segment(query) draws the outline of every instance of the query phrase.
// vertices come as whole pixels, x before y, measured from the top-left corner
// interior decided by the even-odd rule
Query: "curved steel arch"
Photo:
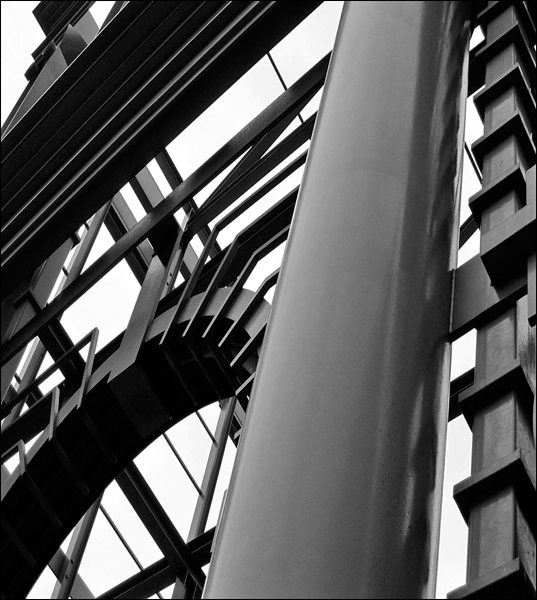
[[[2,548],[2,561],[4,573],[3,592],[7,597],[25,597],[42,570],[48,563],[61,542],[105,489],[135,457],[172,426],[207,405],[235,394],[230,382],[223,376],[214,356],[200,336],[191,336],[188,344],[180,334],[172,344],[177,360],[183,364],[183,381],[178,381],[159,349],[159,341],[173,313],[173,306],[156,318],[151,328],[139,365],[159,398],[170,414],[168,422],[143,436],[138,432],[112,392],[108,380],[116,356],[115,352],[105,359],[90,378],[87,394],[79,405],[77,393],[60,409],[57,426],[52,436],[48,427],[18,466],[2,490],[2,518],[10,539]],[[269,312],[268,302],[261,300],[242,328],[234,343],[221,351],[231,370],[231,363],[247,342],[264,330]],[[213,339],[216,344],[241,317],[256,295],[244,288],[224,315],[225,325]],[[203,313],[203,320],[207,323],[217,315],[232,292],[232,288],[218,288]],[[256,369],[257,353],[253,347],[252,352],[234,371],[240,387]],[[178,330],[185,328],[196,313],[202,298],[201,293],[191,298],[179,317]],[[70,457],[71,468],[66,467],[66,456]],[[77,470],[74,478],[72,466]]]

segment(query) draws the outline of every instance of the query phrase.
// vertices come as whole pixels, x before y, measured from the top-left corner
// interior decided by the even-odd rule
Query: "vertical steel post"
[[[189,542],[202,534],[205,530],[209,513],[211,507],[222,462],[237,403],[235,397],[231,397],[223,400],[215,434],[216,441],[212,443],[201,487],[201,494],[197,501],[187,542]]]
[[[470,2],[347,2],[344,9],[258,373],[205,592],[205,598],[286,597],[329,598],[417,598],[434,597],[449,380],[448,332],[452,270],[454,263],[466,85]]]

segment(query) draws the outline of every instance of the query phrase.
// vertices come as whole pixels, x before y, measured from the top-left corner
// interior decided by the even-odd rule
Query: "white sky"
[[[282,87],[266,56],[240,81],[167,147],[182,176],[186,177],[269,103],[281,93]],[[453,485],[469,475],[471,438],[467,425],[462,417],[449,424],[437,598],[446,598],[446,593],[465,582],[467,528],[451,496]],[[99,348],[125,328],[140,287],[124,260],[65,313],[62,322],[75,343],[96,326],[100,329]],[[32,1],[2,1],[1,116],[3,123],[26,84],[24,73],[32,62],[31,53],[45,37],[31,12],[39,2]],[[197,495],[191,483],[162,438],[135,460],[137,464],[169,514],[182,536],[186,539]],[[291,84],[332,47],[342,2],[330,2],[321,6],[302,27],[276,47],[271,53],[287,85]],[[102,593],[123,579],[139,571],[100,512],[79,572],[95,595]],[[145,567],[163,556],[114,482],[107,491],[102,502]],[[171,429],[169,435],[199,484],[211,442],[198,419],[193,417]],[[236,232],[299,182],[301,170],[250,211],[237,225],[222,232],[218,242],[224,246],[232,240]],[[475,353],[475,331],[454,344],[452,379],[473,366]],[[207,527],[214,525],[234,458],[234,447],[228,443],[218,490]],[[480,186],[465,156],[461,223],[469,214],[467,200]],[[246,286],[254,290],[281,259],[283,245],[257,269]],[[469,145],[482,134],[482,125],[470,101],[468,106],[466,139]],[[47,568],[30,595],[35,598],[49,596],[55,580]],[[90,264],[113,243],[110,235],[103,230],[90,258]],[[479,251],[478,235],[474,235],[459,254],[459,265]],[[145,214],[129,185],[122,190],[137,219]],[[101,24],[113,2],[97,2],[91,10],[97,23]],[[214,431],[219,410],[215,404],[203,411],[203,416]],[[165,196],[170,190],[153,160],[150,169]],[[318,97],[301,113],[305,118],[314,111],[318,102]],[[205,190],[196,197],[200,204],[208,196]],[[171,587],[162,596],[170,597]]]

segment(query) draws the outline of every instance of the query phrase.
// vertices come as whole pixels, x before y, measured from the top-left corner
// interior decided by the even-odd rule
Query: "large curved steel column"
[[[282,272],[246,424],[205,591],[205,598],[434,598],[449,380],[448,331],[452,269],[454,265],[466,84],[470,2],[346,2]]]

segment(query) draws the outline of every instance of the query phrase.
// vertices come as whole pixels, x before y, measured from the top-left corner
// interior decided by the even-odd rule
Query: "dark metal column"
[[[206,598],[286,597],[325,598],[431,598],[434,594],[449,382],[448,324],[458,209],[458,190],[462,150],[470,2],[347,2],[343,13],[276,298],[205,593]]]
[[[473,432],[471,475],[454,487],[454,496],[469,527],[468,540],[467,583],[448,594],[448,598],[535,598],[536,575],[535,556],[535,445],[532,433],[532,414],[535,378],[535,329],[531,324],[528,302],[531,287],[528,282],[528,296],[525,291],[505,301],[476,324],[477,332],[475,383],[459,396],[459,404]],[[476,54],[476,70],[481,72],[484,86],[473,98],[484,124],[484,135],[471,146],[483,176],[483,189],[469,200],[481,234],[480,257],[488,277],[478,294],[483,297],[492,290],[497,296],[528,272],[528,256],[535,252],[535,204],[531,192],[526,188],[531,166],[535,164],[535,150],[530,133],[535,125],[535,103],[531,93],[531,82],[536,77],[532,47],[535,37],[535,30],[524,3],[488,3],[477,16],[477,22],[485,30],[485,43]]]

